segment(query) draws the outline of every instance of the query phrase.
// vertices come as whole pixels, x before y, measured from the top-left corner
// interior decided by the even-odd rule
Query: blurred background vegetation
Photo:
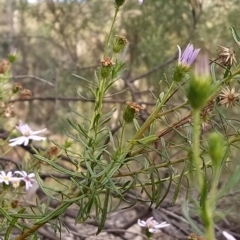
[[[76,109],[86,113],[92,105],[77,95],[76,90],[85,96],[89,97],[86,91],[86,82],[72,75],[76,74],[90,80],[94,78],[94,72],[97,68],[102,57],[104,42],[114,10],[113,0],[61,0],[38,0],[34,1],[22,0],[0,0],[0,25],[1,29],[0,48],[0,58],[5,58],[9,52],[16,50],[18,58],[12,69],[12,81],[20,83],[33,91],[32,101],[23,102],[18,105],[22,119],[28,122],[33,122],[44,125],[54,133],[63,134],[63,128],[69,128],[65,121],[70,111],[68,103],[72,104]],[[126,36],[129,43],[121,58],[126,64],[126,68],[123,74],[123,79],[118,82],[115,87],[117,91],[127,88],[125,92],[115,96],[112,102],[110,97],[105,100],[112,104],[121,106],[129,99],[149,106],[154,102],[153,93],[157,95],[164,89],[159,89],[159,81],[167,76],[171,76],[177,53],[177,45],[184,46],[190,42],[208,52],[212,59],[216,57],[218,45],[233,47],[239,52],[230,36],[229,26],[235,25],[238,30],[240,26],[239,11],[239,1],[209,0],[202,1],[198,0],[166,1],[146,0],[142,6],[138,5],[136,0],[127,0],[117,20],[116,34]],[[120,112],[116,112],[116,122],[112,122],[112,127],[116,126]]]
[[[74,122],[78,121],[71,111],[69,104],[74,109],[89,116],[93,107],[92,97],[85,87],[91,87],[87,82],[75,75],[81,76],[93,82],[95,78],[94,72],[98,70],[103,53],[106,36],[114,13],[114,0],[37,0],[33,1],[23,0],[0,0],[0,26],[1,30],[0,45],[0,55],[3,60],[8,54],[16,49],[17,55],[17,60],[12,69],[11,81],[20,83],[26,88],[31,89],[33,97],[24,101],[20,101],[15,104],[15,111],[19,118],[31,125],[31,123],[48,129],[50,139],[63,143],[65,137],[65,129],[69,132],[73,131],[67,122],[67,118],[75,118]],[[218,46],[232,47],[236,53],[237,62],[239,62],[240,51],[232,39],[229,28],[233,24],[240,33],[239,0],[180,0],[144,0],[143,5],[139,6],[136,0],[127,0],[118,17],[114,34],[126,36],[128,44],[119,61],[126,62],[125,69],[122,73],[122,78],[118,80],[105,100],[106,111],[115,106],[116,110],[110,126],[113,131],[117,131],[119,127],[119,120],[126,101],[134,101],[143,105],[145,109],[139,117],[139,121],[144,121],[155,103],[155,97],[167,89],[177,57],[177,45],[184,47],[189,43],[207,53],[211,59],[216,59],[218,55]],[[167,104],[166,108],[170,108],[182,102],[185,97],[181,90]],[[180,117],[176,112],[159,124],[159,132]],[[238,114],[237,108],[223,109],[230,118],[237,118]],[[2,126],[8,130],[14,127],[17,119],[9,120],[9,126]],[[177,137],[174,131],[167,140],[171,146],[171,138]],[[217,74],[222,77],[223,70],[219,68]],[[177,144],[178,139],[174,138],[174,143]],[[130,127],[129,135],[133,132]],[[177,152],[172,151],[172,156]],[[185,141],[182,137],[180,141]],[[117,92],[121,92],[113,96]]]

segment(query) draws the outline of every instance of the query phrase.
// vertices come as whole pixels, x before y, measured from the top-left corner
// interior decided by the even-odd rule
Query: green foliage
[[[153,208],[158,208],[170,196],[170,203],[175,204],[183,195],[187,200],[182,204],[183,214],[197,234],[205,233],[206,239],[215,239],[214,228],[215,211],[219,199],[239,183],[239,169],[235,172],[220,191],[218,189],[224,169],[227,165],[227,158],[231,158],[231,151],[239,141],[239,121],[229,117],[228,110],[223,105],[235,106],[238,102],[238,94],[231,91],[238,86],[239,66],[231,65],[224,66],[224,61],[228,55],[221,55],[219,59],[212,61],[210,67],[207,61],[207,72],[212,76],[198,76],[190,71],[189,75],[178,71],[172,74],[172,63],[175,59],[176,44],[182,44],[196,30],[201,31],[201,26],[197,27],[202,8],[186,1],[162,1],[148,0],[143,8],[133,9],[133,2],[116,1],[111,4],[104,1],[71,1],[66,3],[46,1],[41,8],[37,5],[29,8],[27,3],[17,6],[21,11],[21,20],[24,21],[24,15],[29,14],[39,27],[32,29],[23,23],[22,33],[38,33],[38,28],[49,42],[41,53],[33,49],[41,47],[43,40],[34,38],[28,47],[34,54],[29,56],[22,41],[22,60],[29,58],[32,65],[38,63],[35,71],[49,87],[44,89],[46,94],[53,93],[52,86],[56,91],[56,106],[59,93],[72,96],[74,89],[82,103],[70,104],[71,115],[61,112],[51,111],[47,104],[42,107],[46,117],[50,116],[54,123],[60,115],[67,124],[62,142],[54,141],[60,153],[53,157],[50,151],[40,150],[30,145],[29,169],[35,171],[35,178],[47,201],[39,203],[37,199],[35,206],[11,208],[9,203],[13,196],[22,196],[21,191],[10,192],[12,185],[1,184],[0,214],[4,219],[3,225],[6,232],[6,240],[16,226],[21,232],[15,240],[20,240],[32,235],[37,239],[37,230],[48,222],[56,232],[61,231],[62,217],[69,207],[75,206],[76,213],[75,224],[85,223],[93,216],[98,228],[96,235],[103,230],[109,213],[123,207],[128,209],[139,202],[147,203]],[[4,86],[10,81],[10,68],[2,76],[0,88],[2,98],[8,98],[3,104],[9,104],[11,97],[18,91],[7,91]],[[114,32],[120,32],[121,27],[128,34],[129,45],[121,43],[113,48],[115,41]],[[194,223],[189,210],[190,205],[203,222],[203,231]],[[232,37],[239,46],[239,38],[236,28],[230,27]],[[144,112],[137,94],[146,99],[145,104],[147,108]],[[51,185],[40,176],[45,171],[51,179]],[[212,133],[208,138],[204,128],[209,122]],[[125,104],[130,97],[134,101],[125,108],[120,105]],[[11,64],[16,59],[10,54],[7,59]],[[186,84],[188,101],[184,101],[185,84]],[[50,200],[57,202],[56,208],[51,208]],[[43,79],[53,77],[57,77],[52,83]],[[151,86],[150,92],[139,93],[140,89],[148,90]],[[22,223],[21,218],[29,219],[28,224]],[[230,91],[219,94],[226,87]],[[104,30],[110,28],[109,33],[105,36]],[[208,37],[205,33],[199,43]],[[149,80],[136,83],[140,78]],[[52,44],[58,48],[51,52]],[[41,111],[34,108],[29,113]],[[1,115],[2,119],[6,111],[2,109]],[[70,73],[74,65],[74,75]],[[164,80],[159,81],[165,72]],[[91,69],[85,71],[87,64]],[[133,193],[131,198],[127,197],[129,193]],[[16,71],[22,68],[16,65]],[[147,237],[151,235],[147,228]],[[105,46],[102,39],[106,37]],[[192,112],[185,111],[192,108]],[[169,137],[170,132],[174,137]]]

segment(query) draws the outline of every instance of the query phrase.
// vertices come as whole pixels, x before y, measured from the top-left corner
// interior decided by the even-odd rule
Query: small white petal
[[[27,138],[38,141],[44,140],[47,138],[45,137],[38,136],[32,135]]]
[[[138,4],[141,5],[143,2],[143,0],[138,0]]]
[[[24,146],[27,146],[29,142],[29,138],[27,137],[25,137]]]
[[[167,222],[161,222],[163,223],[158,223],[158,224],[153,227],[155,228],[162,228],[170,226],[170,224],[165,223]]]
[[[26,137],[22,136],[17,138],[11,139],[10,138],[9,142],[13,142],[8,145],[11,146],[22,145],[25,141]]]
[[[14,174],[18,174],[24,177],[28,176],[26,175],[28,174],[24,171],[15,171]]]
[[[31,135],[35,135],[40,133],[48,129],[45,129],[47,128],[41,130],[35,131],[31,131]]]
[[[142,227],[146,227],[146,222],[142,220],[138,219],[138,225]]]
[[[149,228],[148,231],[152,233],[160,232],[162,230],[151,228]]]
[[[28,175],[29,178],[34,178],[35,177],[35,173],[31,173],[29,174]]]
[[[226,238],[228,240],[236,240],[234,237],[225,231],[222,232],[222,233]]]

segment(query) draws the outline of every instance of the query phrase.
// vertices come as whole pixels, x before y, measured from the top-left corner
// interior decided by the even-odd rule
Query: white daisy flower
[[[46,128],[38,131],[33,131],[27,124],[23,124],[21,120],[20,119],[18,127],[17,125],[16,128],[20,133],[21,131],[22,136],[8,140],[12,143],[10,143],[9,146],[13,146],[20,145],[24,144],[24,146],[27,146],[30,140],[34,140],[39,141],[44,140],[47,138],[38,136],[36,135],[46,130]]]

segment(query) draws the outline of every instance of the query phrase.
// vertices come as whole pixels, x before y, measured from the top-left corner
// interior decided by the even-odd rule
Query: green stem
[[[126,124],[125,120],[124,123],[123,123],[120,137],[119,149],[120,153],[122,153],[123,145],[122,147],[123,143],[123,138],[126,125]]]
[[[197,184],[199,192],[201,192],[203,188],[203,179],[201,171],[201,166],[202,166],[200,158],[199,150],[200,142],[199,140],[200,136],[200,110],[196,109],[193,109],[193,160],[196,170],[196,172]]]
[[[142,135],[149,127],[155,120],[160,110],[164,104],[172,90],[175,84],[175,81],[173,81],[167,92],[164,96],[161,102],[152,113],[140,128],[135,135],[130,143],[131,144],[130,151],[134,146],[131,142],[140,138],[141,138]]]
[[[116,20],[119,9],[119,8],[117,5],[115,8],[115,12],[113,20],[111,26],[110,31],[108,35],[106,43],[104,49],[104,58],[105,58],[107,54],[107,50],[109,43],[111,35],[113,31],[113,27]]]
[[[215,240],[215,236],[214,225],[212,216],[211,212],[212,214],[212,209],[209,208],[209,205],[207,201],[206,205],[207,203],[207,210],[206,214],[208,219],[208,223],[205,227],[206,237],[206,239],[211,240]]]
[[[187,105],[188,101],[186,101],[181,104],[168,110],[161,113],[157,114],[156,118],[159,118],[168,114],[181,108]]]

